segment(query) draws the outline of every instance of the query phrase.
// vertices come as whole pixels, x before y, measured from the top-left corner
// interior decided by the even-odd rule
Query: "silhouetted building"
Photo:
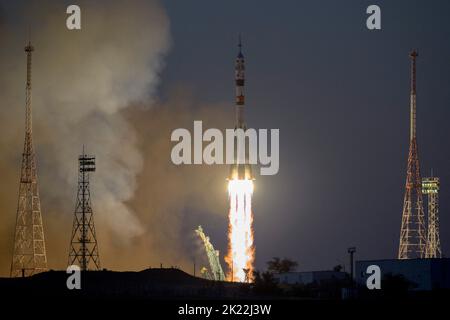
[[[356,268],[355,279],[357,283],[362,286],[366,286],[367,278],[371,275],[366,273],[367,267],[371,265],[375,265],[379,266],[381,271],[382,287],[383,290],[383,279],[386,279],[386,276],[402,277],[411,284],[410,290],[423,291],[428,291],[436,289],[450,289],[450,258],[443,258],[441,259],[390,259],[382,260],[356,261]]]

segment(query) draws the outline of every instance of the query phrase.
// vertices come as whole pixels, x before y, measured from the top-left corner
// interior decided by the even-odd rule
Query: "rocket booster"
[[[245,62],[244,57],[242,51],[242,44],[240,36],[239,38],[239,45],[238,43],[239,51],[235,63],[235,83],[236,89],[235,112],[235,129],[241,129],[245,131],[247,129],[244,117],[245,101],[245,94],[244,90],[245,78]],[[235,140],[235,151],[234,155],[235,159],[235,163],[231,167],[229,180],[240,179],[247,179],[254,180],[253,176],[251,166],[248,162],[249,156],[248,158],[249,146],[246,140],[245,145],[245,163],[238,163],[237,154],[237,144]]]

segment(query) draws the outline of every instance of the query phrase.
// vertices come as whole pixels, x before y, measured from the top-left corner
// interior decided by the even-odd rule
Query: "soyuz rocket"
[[[245,101],[244,87],[245,79],[245,61],[242,52],[242,45],[241,38],[239,35],[239,44],[238,42],[239,51],[235,61],[235,85],[236,89],[235,112],[235,129],[241,129],[245,132],[247,128],[244,117]],[[249,145],[246,138],[245,145],[245,163],[239,163],[237,155],[237,151],[236,140],[235,143],[234,164],[231,165],[230,174],[228,180],[254,180],[251,167],[248,160]]]

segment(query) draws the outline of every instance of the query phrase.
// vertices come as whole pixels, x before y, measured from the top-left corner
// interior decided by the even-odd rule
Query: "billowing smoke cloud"
[[[205,262],[203,249],[193,231],[201,223],[217,249],[224,253],[226,248],[227,212],[226,167],[176,166],[171,163],[170,152],[173,144],[170,140],[171,131],[178,127],[191,128],[194,120],[203,120],[205,129],[209,127],[224,128],[232,122],[232,109],[230,104],[199,105],[183,85],[170,92],[168,101],[160,102],[155,96],[165,54],[169,45],[169,23],[163,9],[155,1],[110,1],[106,2],[78,1],[82,14],[82,31],[70,31],[65,28],[66,7],[58,1],[38,1],[12,5],[5,1],[0,0],[0,102],[0,275],[8,275],[12,250],[22,144],[24,137],[25,54],[23,50],[27,37],[27,25],[32,24],[31,38],[36,49],[33,58],[33,123],[49,268],[60,269],[66,266],[77,184],[77,158],[83,146],[97,157],[97,171],[92,176],[91,190],[102,266],[109,269],[136,270],[149,266],[178,265],[191,272],[194,255],[199,268]]]
[[[0,58],[0,139],[1,157],[0,164],[2,172],[1,197],[2,218],[1,273],[5,273],[9,265],[16,206],[21,146],[23,142],[25,59],[23,48],[27,40],[27,26],[31,25],[31,39],[35,49],[33,57],[33,107],[34,135],[38,158],[39,175],[48,251],[59,251],[68,246],[77,180],[77,157],[85,144],[88,153],[93,153],[97,158],[97,171],[93,176],[93,195],[95,199],[96,221],[103,239],[117,239],[116,243],[126,246],[145,231],[142,222],[128,204],[136,189],[136,179],[143,166],[143,157],[136,144],[137,140],[135,128],[122,116],[122,111],[132,103],[143,101],[150,105],[158,83],[164,55],[169,47],[169,23],[164,11],[157,2],[148,1],[111,1],[105,2],[77,1],[81,8],[82,30],[70,31],[66,28],[66,5],[60,1],[25,1],[20,4],[10,4],[5,1],[1,3],[0,26],[1,45]],[[53,256],[49,253],[49,265]]]
[[[226,179],[229,168],[225,166],[187,165],[177,166],[172,163],[170,157],[171,149],[175,144],[170,141],[171,132],[177,128],[185,128],[192,132],[194,120],[202,120],[204,128],[225,128],[227,124],[233,123],[232,104],[217,103],[205,105],[201,104],[185,89],[178,88],[170,92],[168,101],[154,105],[151,109],[131,108],[127,110],[126,115],[140,134],[138,138],[138,144],[144,156],[144,167],[138,179],[138,188],[130,204],[142,219],[146,231],[134,248],[152,265],[162,262],[180,266],[191,273],[193,259],[196,258],[197,266],[208,265],[202,243],[193,232],[201,224],[215,247],[220,250],[221,258],[226,252],[227,244],[228,212],[227,183]],[[134,260],[137,265],[144,263]]]

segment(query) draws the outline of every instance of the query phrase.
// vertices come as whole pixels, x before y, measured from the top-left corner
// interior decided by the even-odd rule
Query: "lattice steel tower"
[[[25,139],[22,157],[18,204],[15,232],[13,254],[10,273],[11,277],[28,276],[47,270],[47,262],[43,227],[38,186],[37,179],[37,172],[35,155],[32,137],[32,112],[31,93],[32,89],[31,80],[32,54],[34,48],[29,41],[25,49],[27,57],[26,100],[26,105],[25,112],[26,116],[25,127]]]
[[[439,177],[429,177],[427,178],[423,178],[422,183],[422,193],[428,195],[428,229],[426,249],[426,258],[442,258],[440,239],[439,232],[439,219],[438,215],[439,211],[439,202],[438,198],[439,190]]]
[[[410,141],[404,201],[401,226],[398,259],[424,258],[426,245],[426,232],[424,218],[424,214],[422,194],[422,186],[416,134],[416,59],[418,55],[415,50],[410,53],[411,63],[411,83],[410,106]]]
[[[78,188],[76,206],[74,216],[68,264],[69,265],[78,265],[83,271],[88,270],[100,270],[100,262],[92,208],[90,199],[89,176],[89,172],[95,172],[95,157],[86,155],[83,147],[83,154],[79,156]]]

